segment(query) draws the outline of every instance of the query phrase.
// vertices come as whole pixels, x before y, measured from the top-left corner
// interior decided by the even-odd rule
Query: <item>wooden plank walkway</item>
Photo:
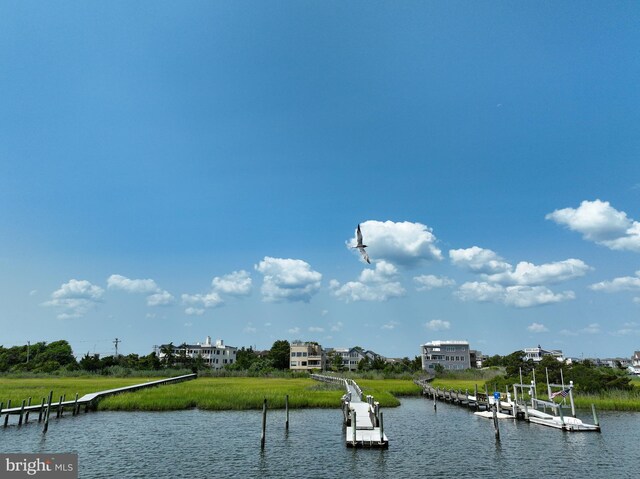
[[[139,384],[133,385],[86,394],[80,398],[71,400],[51,402],[51,410],[61,411],[65,408],[72,407],[75,415],[81,406],[85,406],[85,411],[88,411],[89,406],[95,405],[100,399],[112,395],[126,392],[130,392],[146,388],[189,380],[197,378],[197,374],[190,374],[180,376],[147,382]],[[9,415],[26,415],[31,412],[39,412],[41,417],[44,411],[48,406],[47,402],[39,404],[0,409],[0,417],[5,414],[5,426]]]
[[[354,380],[331,376],[327,376],[312,374],[311,378],[325,382],[341,383],[345,387],[346,393],[342,398],[342,410],[346,427],[345,438],[346,447],[377,448],[388,448],[388,437],[384,434],[383,423],[383,415],[379,407],[379,403],[374,401],[373,396],[367,396],[366,400],[362,401],[362,391]]]

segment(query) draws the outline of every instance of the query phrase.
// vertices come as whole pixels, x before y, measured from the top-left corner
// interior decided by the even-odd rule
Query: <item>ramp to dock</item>
[[[354,380],[332,376],[314,374],[310,376],[317,381],[340,383],[345,387],[346,393],[342,398],[342,409],[346,426],[345,441],[347,447],[357,447],[388,448],[388,437],[384,434],[383,423],[383,416],[379,409],[379,404],[373,400],[373,396],[368,396],[363,400],[362,391]]]

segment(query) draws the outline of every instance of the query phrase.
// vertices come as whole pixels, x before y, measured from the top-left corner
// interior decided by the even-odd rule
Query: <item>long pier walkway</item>
[[[516,387],[520,387],[524,385],[514,385],[514,398],[509,394],[495,398],[486,393],[479,393],[476,387],[475,394],[470,395],[468,391],[462,392],[458,390],[434,388],[426,381],[417,380],[414,382],[423,389],[423,394],[429,397],[433,397],[434,405],[436,400],[444,401],[475,409],[475,414],[487,418],[493,418],[495,413],[496,419],[521,419],[529,422],[570,432],[600,431],[600,427],[594,407],[592,407],[595,424],[588,424],[575,417],[564,415],[562,405],[533,398],[528,402],[522,398],[518,399]],[[540,405],[558,414],[549,414],[538,409]],[[495,412],[491,412],[495,406]]]
[[[345,443],[347,447],[388,448],[388,438],[384,433],[383,414],[380,410],[379,403],[373,400],[373,396],[366,396],[364,401],[362,397],[362,391],[354,380],[332,376],[312,374],[312,378],[318,381],[343,384],[346,391],[342,398],[342,407],[344,422],[346,426],[345,437]]]
[[[52,402],[52,391],[47,402],[43,399],[41,404],[31,405],[25,405],[25,400],[20,407],[4,408],[0,405],[0,417],[5,416],[3,425],[7,426],[9,415],[19,415],[19,425],[23,425],[23,418],[26,418],[25,423],[28,422],[29,413],[35,412],[39,413],[39,422],[45,417],[47,421],[51,410],[55,410],[57,418],[61,415],[65,408],[71,407],[74,415],[78,413],[81,407],[84,406],[86,412],[97,403],[100,399],[108,396],[125,392],[130,392],[145,388],[195,379],[197,375],[196,373],[146,382],[141,384],[133,385],[86,394],[82,397],[71,400],[65,400],[61,397],[59,401]]]

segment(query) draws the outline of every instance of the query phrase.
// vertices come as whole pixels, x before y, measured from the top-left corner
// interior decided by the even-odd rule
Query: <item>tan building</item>
[[[326,355],[321,345],[313,342],[294,342],[290,344],[290,370],[310,370],[314,369],[321,370],[325,370],[326,360]]]

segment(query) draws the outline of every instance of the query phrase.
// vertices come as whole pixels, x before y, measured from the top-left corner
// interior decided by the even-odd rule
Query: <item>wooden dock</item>
[[[519,399],[517,391],[532,388],[531,384],[523,385],[515,383],[513,397],[508,391],[506,395],[500,394],[499,399],[491,396],[486,392],[482,394],[477,392],[477,386],[474,394],[470,395],[468,391],[462,392],[458,390],[434,388],[425,380],[416,380],[415,383],[421,387],[425,396],[434,398],[434,407],[437,400],[476,409],[475,415],[491,419],[518,419],[545,426],[571,432],[600,431],[600,427],[594,407],[592,406],[594,424],[588,424],[575,417],[575,409],[573,405],[573,398],[571,394],[571,409],[572,415],[566,417],[563,413],[563,406],[550,401],[543,401],[533,396],[528,401],[524,400],[522,393]],[[546,413],[547,409],[557,414]],[[541,406],[546,411],[540,411]],[[535,390],[535,383],[532,389]]]
[[[20,407],[9,407],[2,409],[0,405],[0,419],[4,414],[4,426],[8,426],[8,420],[11,415],[19,416],[19,420],[18,425],[28,422],[29,413],[38,413],[38,423],[44,419],[47,423],[51,411],[56,410],[56,417],[61,416],[65,408],[71,408],[72,414],[76,415],[83,406],[86,413],[90,409],[94,408],[99,400],[105,397],[121,393],[134,391],[146,388],[195,379],[198,374],[189,374],[180,376],[147,382],[138,384],[86,394],[78,399],[77,393],[75,399],[71,400],[65,400],[61,397],[59,401],[52,401],[52,391],[49,395],[49,400],[45,402],[44,397],[40,404],[32,405],[25,405],[25,400]]]
[[[311,377],[316,380],[342,384],[346,391],[342,398],[342,409],[345,428],[345,443],[347,447],[360,448],[388,448],[389,439],[384,432],[383,414],[380,410],[379,402],[374,401],[373,396],[367,396],[362,400],[362,391],[354,380],[331,376],[312,374]]]

